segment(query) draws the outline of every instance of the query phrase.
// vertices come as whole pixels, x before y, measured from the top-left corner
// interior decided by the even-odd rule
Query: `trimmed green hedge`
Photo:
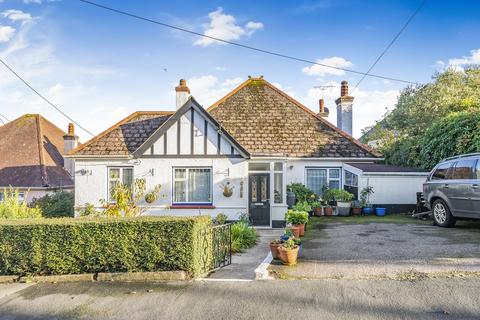
[[[204,250],[205,242],[202,231],[211,226],[211,218],[206,216],[199,217],[148,217],[109,219],[103,218],[85,218],[29,219],[0,221],[0,275],[54,275],[105,272],[129,272],[175,270],[183,270],[194,276],[204,273],[205,260],[212,255],[208,250]],[[211,239],[207,239],[206,245],[211,249]]]

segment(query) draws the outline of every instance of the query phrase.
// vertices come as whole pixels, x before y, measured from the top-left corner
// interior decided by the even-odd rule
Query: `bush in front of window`
[[[133,217],[140,216],[147,208],[140,206],[140,202],[144,197],[146,190],[146,183],[145,179],[137,179],[130,185],[120,183],[116,184],[111,191],[111,197],[110,201],[103,199],[100,200],[103,208],[102,216],[111,217]]]
[[[41,209],[37,207],[29,207],[26,202],[26,195],[24,195],[24,199],[20,201],[20,193],[18,189],[10,187],[3,190],[3,199],[0,203],[0,219],[17,219],[36,218],[41,217],[42,213]]]
[[[37,207],[41,209],[43,217],[51,218],[56,217],[74,217],[74,194],[70,192],[64,191],[60,191],[52,194],[48,194],[44,196],[39,198],[35,198],[30,205],[32,207]]]
[[[59,218],[43,219],[0,220],[0,275],[53,275],[110,272],[135,272],[173,270],[182,270],[187,272],[193,277],[203,274],[212,255],[212,239],[204,232],[211,227],[211,218],[207,216],[198,217],[146,217],[115,219],[82,218],[76,219]]]
[[[292,183],[287,186],[287,190],[294,193],[296,197],[297,202],[302,202],[306,201],[310,204],[316,200],[316,196],[314,192],[303,184],[301,183]]]

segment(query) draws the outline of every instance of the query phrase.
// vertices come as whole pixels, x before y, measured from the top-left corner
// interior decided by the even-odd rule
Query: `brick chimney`
[[[342,81],[341,84],[340,97],[335,101],[337,106],[337,127],[352,136],[353,128],[353,121],[352,108],[354,97],[348,95],[348,90],[349,90],[347,81]]]
[[[65,155],[72,150],[78,146],[78,136],[75,135],[74,130],[74,125],[73,123],[69,123],[68,128],[68,133],[63,136],[64,142],[64,147],[63,154]],[[71,177],[74,177],[75,173],[75,164],[74,159],[68,158],[64,158],[64,169],[69,173]]]
[[[321,117],[327,118],[329,115],[329,109],[324,106],[324,99],[322,98],[320,99],[319,100],[319,113],[317,115]]]
[[[180,79],[179,84],[175,89],[176,93],[176,108],[177,110],[181,108],[187,101],[190,96],[190,90],[186,84],[186,80],[184,79]]]

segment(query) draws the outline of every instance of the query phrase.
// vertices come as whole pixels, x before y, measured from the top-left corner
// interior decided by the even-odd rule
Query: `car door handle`
[[[450,187],[448,186],[450,185],[446,184],[445,183],[444,188],[448,188],[447,189]]]
[[[473,184],[472,187],[474,189],[478,189],[479,187],[479,185],[477,184]]]

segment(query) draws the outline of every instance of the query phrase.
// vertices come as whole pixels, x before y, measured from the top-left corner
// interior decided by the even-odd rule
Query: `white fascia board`
[[[429,174],[429,172],[363,172],[363,175],[366,176],[370,175],[373,176],[423,176],[427,177]]]

